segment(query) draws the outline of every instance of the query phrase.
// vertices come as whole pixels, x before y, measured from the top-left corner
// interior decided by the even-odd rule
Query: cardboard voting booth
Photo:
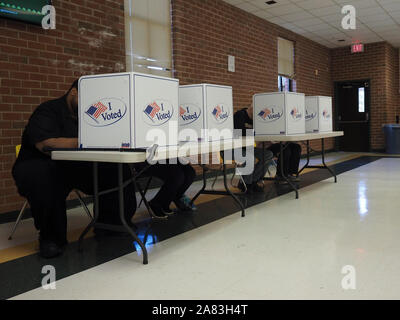
[[[79,145],[84,148],[146,148],[156,143],[161,146],[178,145],[178,100],[179,80],[175,79],[131,72],[123,73],[84,76],[79,79]]]
[[[333,129],[332,118],[332,98],[324,96],[306,96],[305,99],[306,114],[305,118],[306,122],[306,133],[321,132],[331,132]]]
[[[233,108],[232,87],[209,84],[197,84],[193,85],[185,85],[179,87],[179,141],[196,141],[200,139],[204,141],[210,141],[232,139],[233,135]]]
[[[301,134],[305,134],[305,94],[289,92],[278,92],[276,93],[265,93],[255,94],[253,97],[253,116],[255,135],[280,135]]]

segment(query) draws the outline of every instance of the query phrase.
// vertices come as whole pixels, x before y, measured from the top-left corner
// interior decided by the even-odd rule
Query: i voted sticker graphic
[[[329,120],[331,119],[331,115],[328,110],[324,109],[322,113],[322,116],[324,120]]]
[[[261,109],[257,114],[256,119],[261,122],[271,122],[279,120],[282,117],[283,113],[282,107],[278,106],[270,106],[262,108]]]
[[[102,127],[112,125],[121,120],[125,116],[127,109],[126,104],[121,100],[117,98],[103,98],[96,101],[85,108],[84,115],[84,119],[90,126],[97,127]]]
[[[290,114],[293,119],[293,120],[297,121],[301,120],[303,115],[302,114],[298,108],[294,107],[293,109],[292,107]]]
[[[222,103],[220,103],[210,108],[211,110],[212,119],[217,123],[220,124],[226,121],[229,117],[230,113],[229,114],[229,109]]]
[[[170,102],[165,100],[158,99],[150,102],[144,107],[142,115],[143,115],[143,119],[148,125],[155,126],[159,126],[164,124],[172,118],[174,110],[173,106]]]
[[[182,121],[181,122],[182,125],[187,125],[192,123],[196,121],[200,118],[201,112],[201,110],[197,105],[193,104],[181,104],[179,108],[179,116]]]
[[[314,110],[308,109],[306,109],[306,113],[305,118],[306,121],[310,121],[316,118],[317,114],[318,113]]]

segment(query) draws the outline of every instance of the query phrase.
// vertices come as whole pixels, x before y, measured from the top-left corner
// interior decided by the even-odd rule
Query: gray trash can
[[[387,124],[383,126],[383,127],[385,138],[386,153],[393,154],[400,154],[400,124]]]

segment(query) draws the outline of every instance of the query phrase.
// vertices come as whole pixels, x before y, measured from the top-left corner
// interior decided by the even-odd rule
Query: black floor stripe
[[[121,235],[116,237],[90,238],[84,241],[84,253],[79,253],[77,249],[77,243],[71,243],[61,257],[49,260],[42,259],[36,254],[24,257],[0,264],[0,299],[6,299],[39,287],[44,276],[41,269],[46,265],[51,265],[55,267],[57,280],[61,279],[96,266],[135,251],[135,247],[132,244],[132,239],[128,236]],[[198,205],[198,211],[192,214],[178,214],[167,221],[153,223],[149,229],[149,221],[145,221],[138,225],[138,235],[142,240],[148,232],[147,243],[159,242],[215,221],[234,213],[241,219],[239,209],[228,196]],[[295,193],[287,186],[277,186],[272,183],[268,183],[264,194],[259,194],[240,196],[243,202],[247,208],[290,192]],[[365,156],[330,166],[338,175],[380,159],[380,157]],[[328,170],[315,170],[301,176],[300,189],[330,177]],[[142,256],[126,263],[132,263],[132,273],[137,265],[142,263]],[[149,257],[149,263],[153,263],[150,252]],[[340,185],[340,177],[338,177],[338,185]]]

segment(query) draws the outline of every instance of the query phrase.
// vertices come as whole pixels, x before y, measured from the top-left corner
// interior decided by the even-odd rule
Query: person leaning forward
[[[67,244],[67,231],[66,198],[72,189],[78,189],[87,194],[93,194],[93,164],[89,162],[65,161],[55,161],[44,151],[48,148],[78,148],[78,80],[76,80],[65,95],[57,99],[45,102],[38,106],[31,116],[23,133],[21,149],[12,170],[12,173],[20,195],[26,197],[29,202],[35,226],[39,231],[39,240],[40,256],[50,258],[60,255]],[[98,223],[121,224],[118,212],[118,191],[100,196],[99,201],[99,216]],[[99,163],[99,191],[117,187],[117,164]],[[124,198],[125,217],[129,224],[136,209],[135,189],[131,182],[124,190]],[[124,165],[123,171],[125,181],[131,177],[129,166]]]

